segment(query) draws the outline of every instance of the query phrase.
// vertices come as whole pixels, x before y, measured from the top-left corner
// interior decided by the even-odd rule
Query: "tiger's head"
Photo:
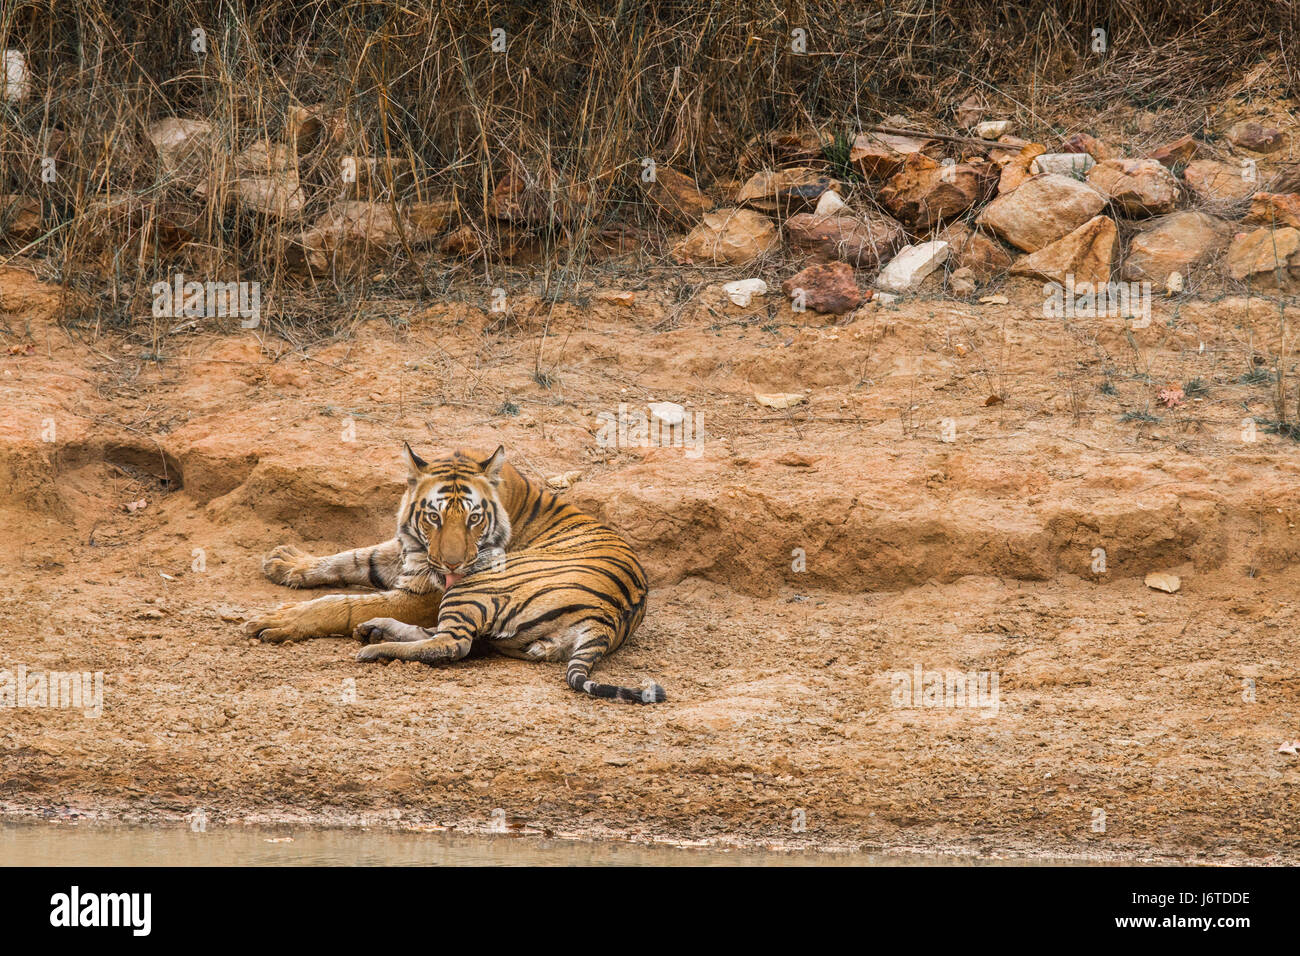
[[[407,444],[405,448],[410,470],[407,487],[398,516],[398,535],[403,551],[404,574],[413,585],[445,590],[474,571],[489,567],[502,558],[512,532],[508,512],[501,500],[502,469],[505,462],[505,450],[502,445],[486,460],[460,450],[426,463]]]

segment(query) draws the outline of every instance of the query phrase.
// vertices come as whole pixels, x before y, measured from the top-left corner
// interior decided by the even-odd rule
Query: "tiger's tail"
[[[650,681],[641,689],[598,683],[590,679],[592,663],[576,655],[568,663],[566,677],[568,685],[574,690],[595,697],[629,703],[646,704],[660,703],[666,701],[666,693],[658,683]]]
[[[574,647],[566,671],[566,681],[571,688],[594,697],[632,703],[659,703],[667,699],[662,687],[654,682],[648,682],[643,689],[638,689],[598,683],[589,678],[594,665],[619,643],[615,625],[603,624],[588,624],[586,631]]]

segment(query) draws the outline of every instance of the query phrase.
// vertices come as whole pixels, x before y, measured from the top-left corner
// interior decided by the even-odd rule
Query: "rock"
[[[1010,120],[984,121],[976,125],[973,130],[975,136],[984,139],[995,140],[1011,132],[1015,124]]]
[[[305,106],[300,104],[294,104],[286,111],[285,137],[299,155],[308,153],[324,141],[336,143],[342,138],[345,127],[341,117],[335,115],[322,105]]]
[[[593,248],[610,255],[623,255],[633,252],[644,245],[648,237],[646,231],[628,223],[614,222],[601,227],[596,233],[593,239]]]
[[[1166,213],[1175,209],[1179,196],[1179,182],[1167,168],[1152,159],[1112,159],[1099,162],[1088,172],[1087,181],[1125,215],[1137,217]]]
[[[761,171],[750,178],[736,195],[736,202],[767,212],[784,214],[790,211],[798,211],[815,205],[821,195],[829,190],[837,191],[842,188],[840,183],[827,175],[808,167],[794,167],[771,171]]]
[[[494,189],[489,204],[489,213],[496,218],[524,226],[549,226],[570,224],[582,216],[590,198],[588,190],[580,184],[565,181],[546,163],[539,163],[535,169],[527,167],[516,159]]]
[[[827,264],[815,264],[804,269],[782,283],[783,291],[797,307],[801,300],[804,307],[823,314],[843,314],[858,308],[868,298],[855,281],[853,269],[843,261]]]
[[[958,268],[969,268],[977,280],[984,281],[1005,273],[1014,261],[1014,255],[993,237],[978,227],[974,228],[961,220],[948,226],[933,238],[949,243],[950,254],[949,262]]]
[[[848,210],[847,205],[837,191],[829,190],[822,194],[817,203],[814,214],[819,217],[834,215]]]
[[[806,395],[799,393],[755,393],[755,399],[759,405],[776,410],[784,410],[806,402]]]
[[[1239,201],[1251,197],[1256,190],[1258,177],[1252,173],[1252,167],[1237,167],[1213,160],[1204,159],[1191,162],[1184,171],[1183,178],[1196,199],[1203,203],[1219,203]]]
[[[459,204],[451,199],[437,201],[411,202],[404,205],[403,210],[406,217],[407,239],[415,246],[430,244],[445,230],[459,210]]]
[[[18,241],[27,242],[37,239],[43,234],[41,205],[38,200],[18,194],[0,194],[0,236],[11,236]]]
[[[1113,220],[1105,216],[1097,216],[1060,239],[1016,261],[1009,271],[1014,275],[1025,275],[1067,286],[1067,276],[1073,276],[1073,284],[1091,283],[1095,284],[1108,284],[1116,245],[1117,229]]]
[[[1031,177],[1030,166],[1037,157],[1044,154],[1045,148],[1040,144],[1027,144],[1014,151],[992,151],[990,157],[999,170],[998,192],[1000,195],[1012,192]]]
[[[1227,131],[1226,137],[1233,145],[1259,153],[1271,153],[1281,148],[1285,143],[1285,135],[1276,128],[1266,127],[1259,123],[1247,120],[1238,122]]]
[[[1097,215],[1105,206],[1106,200],[1091,186],[1068,177],[1050,173],[1031,177],[1012,192],[999,196],[981,212],[976,221],[1021,250],[1027,252],[1034,252],[1066,235]]]
[[[1276,229],[1261,227],[1250,232],[1237,234],[1230,243],[1226,259],[1229,275],[1236,280],[1249,280],[1271,285],[1278,279],[1278,270],[1287,270],[1300,247],[1300,230],[1289,226]]]
[[[1179,576],[1166,572],[1151,572],[1145,576],[1145,584],[1149,588],[1169,593],[1175,593],[1180,589],[1181,583]]]
[[[455,258],[473,258],[485,252],[485,246],[482,238],[477,229],[470,225],[464,224],[454,229],[440,242],[438,247],[440,254]]]
[[[1184,291],[1185,285],[1182,273],[1176,271],[1171,273],[1166,277],[1165,284],[1165,290],[1167,295],[1175,295]]]
[[[142,242],[149,246],[174,247],[195,239],[204,233],[208,217],[207,209],[201,202],[164,200],[119,191],[110,199],[97,198],[85,203],[76,221],[77,248],[86,253],[98,253],[108,250],[117,252],[128,242]]]
[[[727,282],[721,287],[732,303],[740,307],[749,307],[753,296],[764,296],[768,290],[768,286],[764,280],[756,278]]]
[[[900,297],[897,295],[885,292],[874,292],[870,300],[873,305],[880,306],[885,305],[885,306],[894,304],[898,302]]]
[[[550,476],[546,480],[548,485],[556,490],[564,490],[569,488],[580,479],[582,475],[581,471],[574,470]]]
[[[1300,194],[1292,193],[1281,194],[1261,192],[1254,194],[1251,207],[1243,222],[1249,224],[1273,226],[1288,226],[1300,229]]]
[[[954,295],[960,297],[967,297],[973,295],[976,290],[975,276],[972,270],[968,268],[959,268],[950,273],[948,280],[949,291]]]
[[[760,170],[766,168],[803,165],[822,157],[826,140],[822,134],[814,130],[807,130],[795,132],[778,130],[749,140],[740,155],[738,165],[743,170]]]
[[[980,304],[993,305],[1005,305],[1009,304],[1009,299],[1006,295],[997,294],[983,297],[978,300]]]
[[[632,307],[636,301],[636,297],[634,292],[626,290],[608,290],[596,294],[596,299],[601,302],[628,308]]]
[[[855,164],[862,175],[869,179],[883,179],[894,175],[901,170],[907,156],[918,154],[930,146],[932,141],[910,137],[872,132],[858,134],[850,150],[849,159]]]
[[[1171,168],[1177,165],[1185,165],[1193,160],[1197,156],[1200,145],[1190,134],[1181,137],[1156,149],[1149,154],[1149,158],[1158,162],[1167,168]]]
[[[724,208],[705,214],[702,222],[674,247],[673,254],[678,262],[701,261],[715,263],[746,264],[774,249],[780,243],[777,229],[770,219],[753,210],[734,208]]]
[[[1126,281],[1163,281],[1173,272],[1185,273],[1192,267],[1221,253],[1228,243],[1230,229],[1224,221],[1200,211],[1183,210],[1155,220],[1130,240],[1128,253],[1120,273]]]
[[[3,99],[6,103],[13,104],[25,101],[30,93],[30,75],[24,53],[17,49],[6,49],[3,54],[4,64],[3,74],[0,74],[0,81],[3,85]]]
[[[820,261],[842,260],[858,268],[875,269],[906,241],[903,226],[884,216],[861,217],[838,215],[825,217],[804,213],[790,217],[785,225],[791,248],[811,255]]]
[[[1062,152],[1075,153],[1086,153],[1098,162],[1120,157],[1118,152],[1104,142],[1086,133],[1077,133],[1068,138],[1062,146]]]
[[[306,205],[306,197],[299,185],[296,154],[289,146],[260,139],[237,155],[234,161],[236,177],[234,194],[239,205],[256,213],[283,218],[296,218]]]
[[[686,409],[682,405],[671,402],[652,402],[647,405],[652,420],[670,428],[681,425],[685,421]]]
[[[152,215],[152,226],[155,238],[159,244],[165,247],[175,247],[199,238],[205,233],[208,218],[206,207],[200,202],[160,201],[154,203],[149,211]]]
[[[314,272],[326,272],[333,266],[343,271],[359,267],[379,257],[399,240],[391,205],[358,201],[344,201],[335,204],[287,250],[287,257],[292,265]]]
[[[915,291],[925,278],[946,262],[950,253],[949,245],[944,241],[934,240],[918,244],[905,246],[877,277],[876,284],[881,289],[898,293]]]
[[[961,128],[969,130],[974,128],[980,122],[984,109],[982,100],[978,93],[972,93],[960,102],[954,109],[957,125]]]
[[[1031,174],[1052,173],[1082,179],[1096,163],[1092,156],[1086,153],[1046,153],[1036,157],[1029,166]]]
[[[157,154],[161,168],[165,175],[192,187],[207,183],[210,164],[214,158],[217,140],[212,124],[203,120],[167,117],[148,126],[147,135]]]
[[[941,222],[952,221],[988,194],[989,180],[982,169],[968,164],[942,165],[920,153],[907,157],[902,169],[879,191],[879,200],[896,218],[918,230],[925,230]]]
[[[699,188],[695,180],[687,175],[671,168],[659,167],[655,171],[654,182],[646,184],[646,194],[650,201],[670,220],[686,223],[695,223],[716,204]]]

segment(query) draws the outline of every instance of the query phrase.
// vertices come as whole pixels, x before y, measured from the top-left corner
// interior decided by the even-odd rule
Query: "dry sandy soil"
[[[1300,759],[1277,749],[1300,734],[1296,591],[1300,583],[1300,445],[1262,429],[1244,441],[1242,419],[1274,417],[1270,385],[1240,381],[1255,361],[1294,363],[1294,345],[1280,343],[1278,306],[1262,298],[1158,301],[1152,326],[1128,334],[1118,319],[1045,320],[1036,291],[1011,288],[1008,306],[931,299],[864,309],[844,322],[792,313],[777,295],[740,310],[708,286],[692,299],[648,278],[625,306],[600,290],[549,315],[534,297],[512,296],[504,318],[473,302],[380,302],[344,334],[318,339],[202,323],[150,339],[72,323],[54,290],[14,268],[0,271],[0,574],[0,669],[103,671],[103,716],[46,708],[4,709],[0,732],[0,811],[173,822],[201,808],[209,819],[486,828],[499,807],[511,826],[574,834],[694,842],[1266,863],[1300,861]],[[503,444],[532,477],[582,472],[567,495],[620,527],[639,549],[654,584],[645,625],[598,673],[615,682],[657,678],[670,700],[653,708],[611,705],[569,692],[560,667],[481,655],[449,667],[358,665],[349,639],[262,646],[241,635],[240,622],[293,594],[261,578],[259,556],[281,542],[324,553],[388,538],[402,479],[401,440],[422,449]],[[703,416],[704,451],[598,447],[597,415],[654,400],[679,402]],[[898,708],[890,674],[919,667],[997,673],[1000,708]],[[1208,389],[1175,409],[1158,403],[1158,390],[1199,379]],[[757,405],[754,392],[805,392],[807,403],[780,412]],[[1144,586],[1149,571],[1180,574],[1177,594]]]

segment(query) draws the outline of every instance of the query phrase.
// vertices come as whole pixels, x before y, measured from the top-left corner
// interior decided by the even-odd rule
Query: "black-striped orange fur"
[[[368,645],[358,653],[358,660],[453,661],[465,657],[476,640],[484,640],[501,653],[530,660],[566,661],[568,686],[596,697],[643,703],[664,701],[664,689],[652,682],[643,690],[597,683],[589,677],[595,664],[622,645],[643,620],[647,590],[646,576],[632,549],[620,535],[525,477],[505,461],[504,447],[489,456],[460,450],[426,463],[407,446],[410,476],[398,515],[397,537],[382,544],[318,559],[284,546],[268,554],[262,566],[271,579],[290,586],[368,584],[384,590],[372,595],[339,595],[279,608],[248,624],[247,632],[269,641],[351,632]]]

